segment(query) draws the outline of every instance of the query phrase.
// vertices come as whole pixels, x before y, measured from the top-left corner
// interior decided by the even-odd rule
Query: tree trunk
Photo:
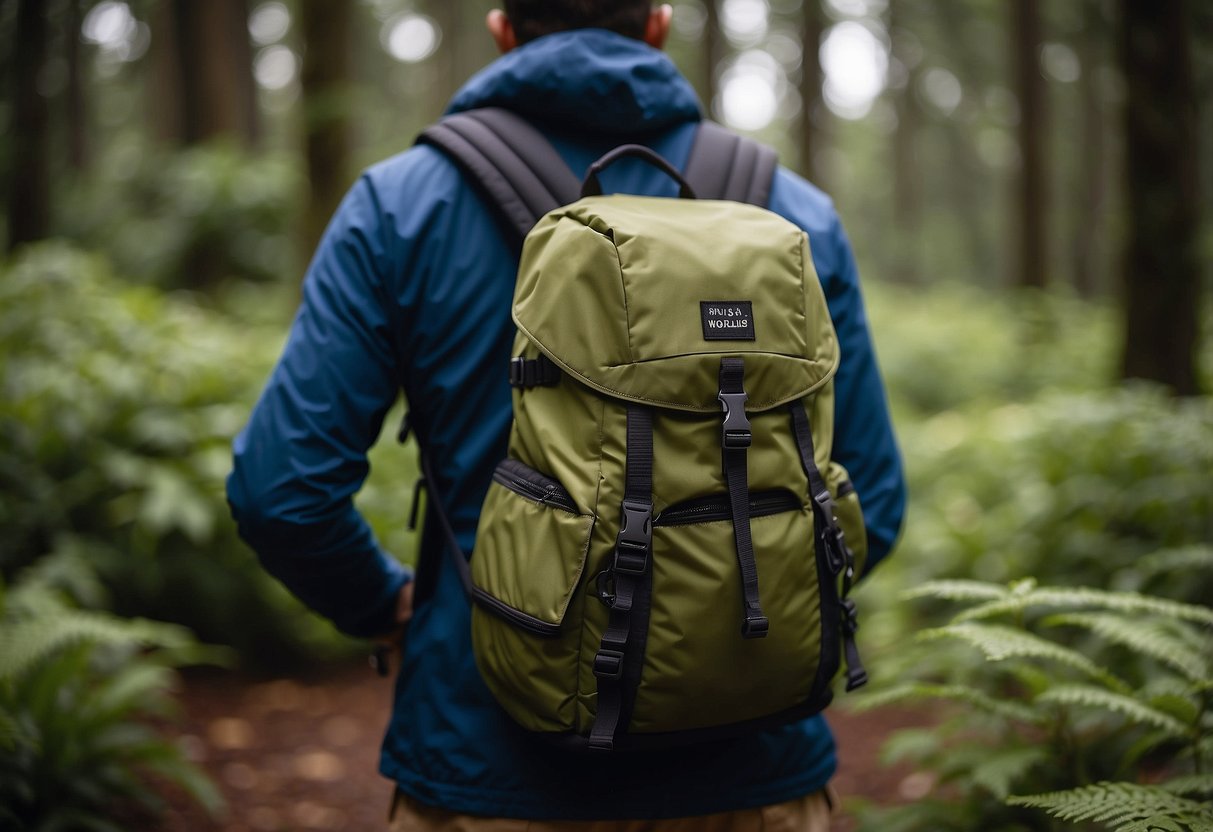
[[[304,139],[310,197],[305,214],[304,243],[308,255],[318,243],[329,220],[349,187],[350,121],[348,113],[350,73],[350,37],[352,18],[351,4],[329,0],[304,0],[299,5],[305,56],[301,75],[304,119]]]
[[[1196,362],[1201,304],[1201,267],[1198,236],[1200,224],[1197,115],[1189,41],[1189,4],[1183,0],[1148,3],[1137,0],[1120,0],[1119,54],[1127,88],[1125,115],[1128,232],[1124,263],[1126,328],[1122,368],[1124,377],[1160,381],[1182,396],[1198,393]]]
[[[49,110],[47,102],[36,87],[46,59],[49,32],[43,0],[19,0],[16,10],[12,64],[13,71],[11,156],[6,199],[8,246],[10,252],[22,244],[46,238],[49,226],[49,165],[47,152],[49,136]]]
[[[888,29],[892,44],[892,55],[905,69],[904,86],[892,92],[897,124],[892,143],[893,169],[893,206],[894,238],[898,243],[899,255],[893,265],[892,279],[902,282],[916,282],[918,278],[920,217],[922,209],[922,197],[916,144],[920,115],[914,90],[918,74],[910,59],[906,57],[905,38],[909,31],[903,20],[904,0],[890,0],[888,7]]]
[[[1101,263],[1100,237],[1102,229],[1107,228],[1105,168],[1106,164],[1105,112],[1095,74],[1104,57],[1104,46],[1107,30],[1097,0],[1084,0],[1084,27],[1079,35],[1082,72],[1080,80],[1082,154],[1081,169],[1081,186],[1077,191],[1078,202],[1071,213],[1078,219],[1074,232],[1073,277],[1075,289],[1084,297],[1092,297],[1108,286],[1100,279]]]
[[[153,58],[156,80],[152,86],[152,108],[160,137],[170,143],[189,145],[220,136],[231,136],[246,147],[255,145],[259,137],[259,123],[252,69],[252,48],[248,31],[248,0],[165,0],[155,7],[153,17]]]
[[[822,86],[823,80],[819,54],[824,30],[824,17],[819,0],[805,0],[802,9],[802,21],[801,32],[802,52],[801,75],[799,89],[802,106],[801,122],[798,136],[799,166],[802,175],[822,187],[821,172],[814,163],[814,155],[820,148],[824,133],[823,124],[826,114],[822,99]]]
[[[81,0],[68,0],[66,42],[67,83],[66,96],[67,155],[69,167],[78,173],[85,169],[87,161],[87,111],[83,85],[83,71],[81,57],[81,27],[82,23]]]
[[[1041,38],[1038,0],[1018,0],[1012,3],[1015,71],[1020,113],[1019,136],[1021,163],[1018,199],[1019,231],[1019,266],[1017,283],[1022,286],[1043,287],[1047,284],[1047,258],[1045,242],[1047,199],[1045,188],[1045,86],[1039,63],[1039,53]]]
[[[703,0],[706,14],[702,42],[701,86],[705,119],[716,117],[717,73],[723,55],[723,38],[719,16],[718,0]]]

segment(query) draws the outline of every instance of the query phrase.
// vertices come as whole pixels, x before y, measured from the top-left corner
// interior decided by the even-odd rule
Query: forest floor
[[[183,716],[174,728],[190,757],[214,779],[228,804],[224,817],[213,819],[174,788],[166,789],[170,807],[153,832],[295,832],[385,829],[392,788],[377,772],[380,742],[389,716],[391,682],[376,676],[364,663],[331,667],[312,677],[260,679],[233,672],[189,672],[179,696]],[[880,744],[895,729],[929,722],[926,713],[901,710],[885,710],[853,715],[835,707],[828,715],[841,747],[840,768],[833,785],[844,798],[863,797],[889,802],[910,800],[922,793],[921,776],[902,768],[884,768],[877,763]],[[844,832],[850,828],[844,816],[834,826],[835,832]]]

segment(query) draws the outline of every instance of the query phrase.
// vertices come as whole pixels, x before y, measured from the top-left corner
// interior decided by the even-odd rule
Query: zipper
[[[507,459],[501,462],[494,471],[493,480],[514,493],[543,505],[558,508],[574,514],[578,513],[577,507],[568,493],[557,481],[530,468],[517,460]]]
[[[491,613],[503,619],[509,623],[536,635],[544,637],[553,637],[560,634],[560,626],[539,619],[520,611],[489,594],[479,587],[472,587],[473,599]]]
[[[653,526],[675,526],[706,522],[729,520],[732,516],[728,494],[720,494],[688,500],[668,508],[653,520]],[[783,489],[752,494],[750,498],[750,517],[760,517],[802,508],[802,502],[791,492]]]

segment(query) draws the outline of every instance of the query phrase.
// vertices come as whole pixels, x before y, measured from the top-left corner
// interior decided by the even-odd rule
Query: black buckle
[[[724,416],[722,426],[722,448],[749,448],[752,441],[751,424],[745,412],[745,406],[748,396],[745,392],[731,393],[720,391],[717,398],[721,403]]]
[[[769,620],[766,616],[748,614],[743,622],[742,633],[744,638],[748,639],[765,638],[769,631]]]
[[[613,571],[634,575],[642,574],[647,570],[648,556],[652,541],[652,502],[633,501],[625,498],[621,504],[621,525],[618,533]]]
[[[859,628],[857,605],[853,599],[845,599],[840,602],[842,609],[843,630],[845,634],[849,636],[854,635]]]
[[[611,649],[603,648],[595,655],[593,666],[593,673],[596,678],[617,679],[621,678],[624,654],[620,651]]]
[[[511,358],[509,369],[509,381],[511,386],[518,387],[525,385],[525,377],[526,359],[520,356]]]

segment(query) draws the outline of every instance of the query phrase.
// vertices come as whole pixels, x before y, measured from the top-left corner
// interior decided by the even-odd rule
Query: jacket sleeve
[[[246,426],[234,441],[234,468],[227,481],[228,500],[242,538],[255,550],[262,564],[304,602],[351,635],[366,636],[391,630],[396,596],[411,574],[382,550],[351,500],[368,474],[367,451],[378,436],[385,415],[400,388],[392,342],[383,276],[385,249],[373,188],[364,176],[348,194],[327,229],[305,278],[302,301],[283,352]]]
[[[813,259],[839,340],[841,360],[835,379],[835,429],[832,457],[847,469],[861,501],[868,539],[868,571],[890,552],[901,528],[907,498],[902,463],[892,427],[888,405],[869,330],[855,258],[834,206],[826,195],[795,174],[780,167],[774,180],[769,207],[798,224],[807,231]]]

